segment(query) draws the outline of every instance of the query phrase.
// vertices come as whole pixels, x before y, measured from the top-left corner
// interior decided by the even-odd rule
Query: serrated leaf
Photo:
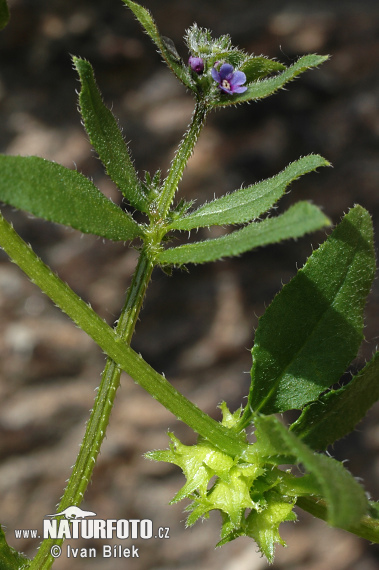
[[[7,0],[0,0],[0,30],[4,29],[7,24],[8,24],[10,16]]]
[[[315,54],[311,54],[302,57],[294,64],[281,73],[273,77],[259,81],[256,81],[247,86],[247,90],[243,93],[231,96],[227,95],[221,95],[219,99],[214,101],[210,105],[213,107],[226,106],[253,100],[261,99],[269,96],[273,94],[278,90],[282,88],[300,74],[311,68],[319,66],[330,57],[328,56],[320,56]]]
[[[363,312],[366,298],[371,286],[375,269],[372,225],[370,215],[361,206],[357,206],[348,213],[326,241],[314,252],[305,265],[275,298],[259,321],[253,349],[252,385],[248,405],[250,409],[268,414],[294,409],[300,409],[306,404],[316,399],[324,389],[339,381],[340,377],[356,354],[363,338]]]
[[[272,60],[262,56],[252,56],[247,59],[240,68],[240,71],[244,72],[246,76],[246,82],[249,83],[257,80],[267,76],[275,72],[282,71],[286,69],[286,67],[278,61]]]
[[[105,167],[106,171],[132,206],[143,212],[148,212],[148,201],[144,193],[131,159],[128,149],[114,115],[105,105],[95,80],[93,70],[89,62],[73,56],[73,61],[81,82],[81,90],[79,94],[79,105],[85,128],[89,136],[90,141]]]
[[[358,521],[368,508],[368,502],[364,490],[344,467],[342,464],[332,458],[321,454],[315,453],[298,438],[286,429],[275,416],[257,416],[254,421],[256,428],[257,446],[259,447],[261,438],[270,441],[271,453],[280,454],[286,453],[295,456],[298,463],[302,464],[306,470],[314,476],[319,486],[323,497],[327,501],[328,509],[327,521],[330,525],[345,528]],[[262,446],[262,454],[264,455],[266,447]]]
[[[370,407],[379,399],[379,352],[377,352],[372,360],[345,386],[337,390],[333,390],[323,395],[316,401],[311,403],[306,407],[298,420],[289,428],[307,444],[314,449],[323,450],[352,431],[355,427],[365,416]]]
[[[195,211],[182,218],[177,219],[169,225],[170,229],[188,230],[213,225],[222,225],[244,223],[257,218],[272,207],[275,203],[284,193],[289,184],[304,174],[313,171],[321,166],[327,166],[331,164],[319,155],[309,155],[292,163],[281,172],[275,176],[217,199],[200,207]]]
[[[92,182],[80,173],[39,157],[28,157],[0,155],[0,201],[50,221],[66,225],[85,233],[90,233],[113,240],[128,240],[142,235],[142,230],[135,221],[101,193]]]
[[[278,242],[287,239],[301,236],[308,232],[314,231],[328,225],[329,221],[317,207],[307,202],[298,202],[281,215],[277,217],[268,219],[261,222],[253,223],[241,229],[219,238],[189,244],[165,250],[157,256],[157,262],[164,264],[169,263],[173,264],[200,263],[211,261],[225,257],[237,255],[260,246]]]
[[[174,53],[172,52],[171,39],[168,43],[166,38],[161,35],[149,11],[131,0],[123,0],[126,5],[128,6],[147,33],[156,45],[159,51],[169,67],[178,78],[184,85],[192,90],[196,90],[189,71],[188,67],[179,62],[178,59],[176,49]]]

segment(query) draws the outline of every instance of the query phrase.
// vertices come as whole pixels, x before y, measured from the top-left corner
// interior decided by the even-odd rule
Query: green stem
[[[184,171],[186,165],[192,153],[197,140],[203,126],[204,126],[207,113],[207,107],[200,100],[196,105],[191,123],[178,149],[173,161],[167,177],[164,182],[162,191],[158,201],[158,209],[162,218],[165,218],[171,205]]]
[[[59,513],[69,506],[80,504],[91,478],[98,454],[102,443],[105,436],[119,383],[121,371],[120,367],[115,361],[108,357],[99,388],[77,459],[63,496],[57,509]],[[130,286],[128,290],[125,304],[117,324],[116,332],[125,343],[130,344],[148,283],[153,269],[153,265],[143,249],[141,254]],[[50,553],[52,546],[58,542],[52,539],[45,539],[42,543],[35,558],[32,562],[30,568],[38,570],[50,568],[54,560]]]
[[[119,380],[120,369],[124,370],[142,387],[179,419],[220,449],[231,456],[242,455],[246,447],[236,435],[206,414],[174,388],[165,378],[148,365],[124,340],[130,341],[153,265],[144,251],[141,255],[133,280],[128,292],[127,301],[115,331],[94,312],[92,308],[76,295],[73,290],[46,266],[14,230],[8,222],[0,215],[0,245],[13,260],[44,293],[100,346],[113,362],[108,361],[103,377],[92,415],[87,427],[86,435],[66,491],[59,506],[59,511],[71,504],[80,502],[90,477],[101,442],[104,436]],[[29,567],[33,570],[46,570],[51,567],[52,559],[49,553],[51,547],[61,541],[45,540],[42,544],[37,555]]]
[[[231,429],[236,433],[240,433],[243,430],[251,423],[254,416],[252,410],[250,402],[250,395],[251,391],[250,390],[248,401],[240,418],[236,425]]]
[[[101,349],[141,386],[178,418],[217,447],[232,456],[242,454],[246,447],[241,441],[238,436],[203,412],[194,404],[179,392],[161,375],[152,368],[146,361],[121,339],[117,333],[102,319],[65,283],[45,265],[42,261],[14,230],[6,220],[0,216],[0,245],[12,259],[42,291],[46,293],[60,309],[64,312],[85,332],[99,345]]]
[[[360,537],[375,543],[379,543],[379,520],[373,518],[369,516],[364,516],[358,523],[349,526],[344,529]],[[316,517],[326,521],[327,519],[327,507],[324,501],[311,496],[304,497],[299,497],[296,504],[301,508]]]

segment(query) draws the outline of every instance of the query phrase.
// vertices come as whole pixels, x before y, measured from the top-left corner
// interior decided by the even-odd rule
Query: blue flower
[[[246,81],[246,74],[240,71],[235,71],[232,65],[225,63],[223,63],[218,71],[216,67],[213,67],[211,71],[212,78],[218,83],[220,90],[231,95],[235,93],[242,93],[246,91],[247,87],[243,85]]]
[[[193,56],[190,56],[188,63],[192,70],[198,74],[202,74],[204,70],[204,62],[202,58]]]

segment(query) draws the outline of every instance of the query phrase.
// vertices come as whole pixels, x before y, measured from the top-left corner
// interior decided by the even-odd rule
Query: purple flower
[[[246,91],[247,87],[243,85],[246,81],[246,74],[240,71],[235,71],[232,65],[225,63],[220,66],[219,72],[215,67],[212,68],[211,73],[212,77],[219,85],[220,90],[231,95],[235,93],[242,93]]]
[[[202,58],[193,56],[190,56],[188,63],[192,70],[198,74],[202,74],[204,70],[204,62]]]

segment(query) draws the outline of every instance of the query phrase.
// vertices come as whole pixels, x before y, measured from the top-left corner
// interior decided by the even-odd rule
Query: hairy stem
[[[42,291],[46,293],[60,309],[64,312],[85,332],[98,344],[101,349],[141,386],[178,418],[221,450],[232,456],[243,453],[246,447],[237,435],[203,412],[194,404],[174,388],[162,375],[157,372],[138,354],[120,338],[118,334],[87,304],[47,266],[41,260],[13,229],[7,221],[0,215],[0,245],[12,259]]]
[[[115,361],[108,357],[96,398],[86,429],[85,433],[76,462],[62,498],[56,511],[60,512],[71,505],[79,505],[90,481],[99,451],[107,429],[117,390],[120,380],[121,368]],[[115,330],[118,335],[126,344],[130,343],[142,304],[145,292],[153,270],[153,266],[144,249],[141,254],[130,286],[127,293],[126,301]],[[50,553],[52,546],[58,542],[51,539],[45,539],[41,545],[37,554],[29,568],[35,569],[46,569],[50,568],[54,560]]]
[[[114,397],[119,381],[120,369],[124,370],[141,386],[178,418],[209,441],[231,456],[242,455],[246,447],[236,435],[203,412],[194,404],[177,391],[166,379],[147,364],[124,340],[130,341],[142,302],[144,293],[151,274],[152,264],[146,254],[142,253],[131,285],[128,292],[128,297],[116,331],[110,327],[65,283],[51,271],[13,229],[9,223],[0,214],[0,245],[12,259],[42,291],[100,346],[109,357],[92,414],[73,474],[58,509],[60,510],[71,504],[76,504],[80,502],[90,477],[100,445],[105,433]],[[37,555],[29,567],[33,570],[48,570],[53,561],[49,548],[63,541],[46,539],[42,544]]]
[[[162,191],[158,201],[158,207],[161,217],[165,219],[173,200],[186,165],[192,153],[202,128],[204,126],[207,113],[207,109],[203,102],[197,102],[190,125],[178,149],[173,161],[167,177],[164,182]]]
[[[348,526],[344,529],[356,535],[372,542],[373,543],[379,543],[379,520],[373,518],[369,516],[364,516],[358,523]],[[312,496],[298,497],[296,504],[301,508],[314,516],[323,520],[327,520],[327,507],[325,501]]]

